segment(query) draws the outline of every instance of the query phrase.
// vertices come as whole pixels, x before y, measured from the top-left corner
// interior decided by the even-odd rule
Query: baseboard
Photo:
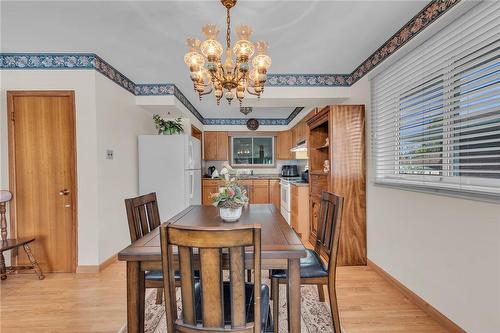
[[[392,285],[402,292],[406,297],[437,322],[451,333],[466,333],[466,331],[460,327],[455,323],[440,312],[435,308],[409,289],[396,279],[372,261],[368,259],[366,264]]]
[[[110,257],[98,265],[81,265],[77,266],[76,273],[81,274],[87,274],[98,273],[117,261],[117,254],[114,254],[114,255]]]

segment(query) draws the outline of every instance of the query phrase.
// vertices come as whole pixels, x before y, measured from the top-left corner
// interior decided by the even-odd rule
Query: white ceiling
[[[186,52],[185,39],[190,36],[202,38],[201,27],[206,23],[216,23],[223,32],[225,22],[225,10],[218,1],[153,1],[107,2],[93,1],[79,2],[73,1],[37,2],[1,1],[1,52],[87,52],[96,53],[136,83],[175,83],[204,117],[241,117],[237,105],[217,107],[213,97],[209,97],[200,102],[193,91],[188,72],[183,62],[183,56]],[[273,61],[270,73],[349,73],[424,7],[429,2],[420,0],[378,1],[240,1],[232,11],[232,26],[243,23],[249,23],[254,29],[253,40],[267,40],[270,45],[269,53]],[[254,113],[260,117],[284,117],[285,111],[268,108]]]

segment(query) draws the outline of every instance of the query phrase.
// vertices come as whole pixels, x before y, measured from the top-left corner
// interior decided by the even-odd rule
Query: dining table
[[[261,226],[261,265],[263,270],[274,269],[288,269],[287,293],[288,303],[288,331],[294,333],[299,333],[301,328],[300,262],[300,258],[307,256],[305,248],[299,237],[275,207],[271,204],[251,204],[243,208],[241,216],[237,222],[224,222],[221,218],[217,207],[196,205],[188,207],[164,223],[171,224],[212,228],[231,228],[243,225],[252,225],[257,224]],[[162,270],[159,226],[118,253],[118,260],[126,261],[127,291],[127,329],[129,333],[144,332],[145,304],[145,271]],[[249,247],[245,266],[249,269],[252,267],[251,248]],[[178,263],[174,254],[174,262]]]

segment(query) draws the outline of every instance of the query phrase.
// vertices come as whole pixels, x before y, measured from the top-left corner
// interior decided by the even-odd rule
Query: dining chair
[[[261,284],[261,225],[248,225],[229,229],[221,228],[204,228],[171,224],[163,224],[160,228],[162,262],[166,300],[165,305],[167,324],[167,332],[245,332],[261,333],[270,319],[270,310],[269,289],[265,284]],[[177,299],[175,285],[174,250],[177,246],[178,260],[181,275],[180,292],[182,306],[181,315],[178,314]],[[254,284],[245,282],[245,263],[254,270]],[[194,269],[200,269],[200,277],[197,281],[194,276]],[[252,247],[252,254],[245,253],[245,247]]]
[[[328,290],[334,333],[340,333],[341,331],[335,284],[337,259],[339,244],[340,231],[342,218],[343,197],[337,195],[329,192],[323,192],[321,200],[320,213],[318,224],[318,230],[316,242],[314,250],[306,249],[307,256],[300,261],[301,284],[317,285],[318,289],[319,298],[322,303],[325,299],[323,286],[328,284]],[[287,283],[287,270],[271,270],[271,285],[273,304],[274,331],[277,332],[278,327],[279,299],[279,285]],[[325,253],[328,257],[328,262],[326,267],[321,258],[320,253]]]
[[[149,193],[149,194],[127,199],[125,199],[125,203],[131,241],[133,242],[144,236],[161,224],[160,220],[157,202],[156,193]],[[158,270],[145,272],[145,288],[157,288],[156,304],[162,304],[163,288],[163,276],[162,271]]]

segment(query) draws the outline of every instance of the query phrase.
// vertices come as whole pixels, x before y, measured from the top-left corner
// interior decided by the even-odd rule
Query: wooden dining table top
[[[305,247],[296,233],[272,204],[251,204],[243,209],[240,219],[236,222],[224,222],[220,217],[218,208],[213,206],[190,206],[164,223],[186,226],[203,227],[221,229],[230,229],[240,227],[244,225],[253,225],[257,224],[261,226],[261,259],[289,259],[305,257],[306,255]],[[119,252],[118,259],[122,261],[161,261],[161,255],[159,228],[156,228],[148,234],[134,242],[131,245]]]

